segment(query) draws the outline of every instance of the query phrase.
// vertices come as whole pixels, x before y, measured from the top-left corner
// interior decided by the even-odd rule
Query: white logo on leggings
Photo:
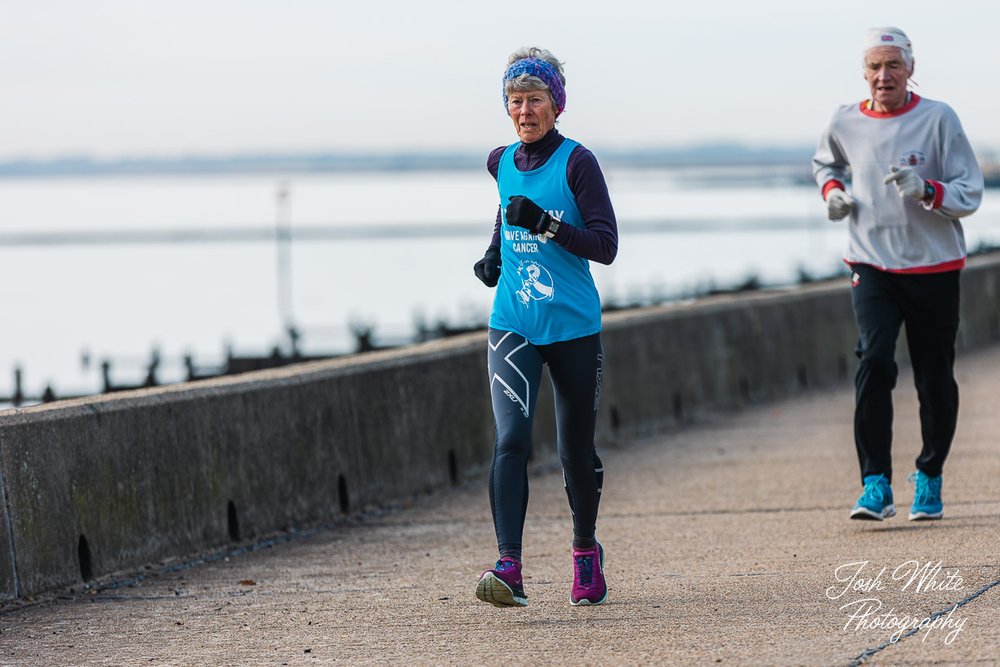
[[[602,384],[603,378],[604,354],[597,354],[597,363],[595,392],[594,403],[595,412],[598,408]]]
[[[503,386],[503,393],[514,402],[518,403],[524,417],[528,418],[529,412],[528,407],[530,395],[530,386],[527,379],[514,363],[511,358],[515,353],[529,344],[527,340],[522,339],[521,343],[504,355],[504,360],[523,381],[523,397],[495,371],[492,374],[490,382],[491,392],[493,388],[493,383],[496,382]],[[495,345],[489,341],[489,345],[492,351],[496,352],[513,333],[507,331]]]

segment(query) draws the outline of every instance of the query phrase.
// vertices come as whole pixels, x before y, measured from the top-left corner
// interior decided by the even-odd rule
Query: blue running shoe
[[[493,570],[488,570],[481,575],[476,590],[476,597],[482,601],[492,604],[497,607],[525,607],[528,603],[523,587],[522,567],[521,563],[509,557],[503,557],[495,563]]]
[[[931,477],[918,470],[907,479],[915,483],[914,499],[909,514],[909,520],[932,520],[941,519],[943,515],[943,505],[941,497],[942,476]]]
[[[850,519],[881,521],[896,514],[893,502],[893,494],[889,483],[884,475],[869,475],[864,478],[864,489],[856,504],[850,514]]]

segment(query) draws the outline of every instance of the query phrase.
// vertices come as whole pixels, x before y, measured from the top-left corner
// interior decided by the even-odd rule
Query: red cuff
[[[830,190],[835,189],[840,189],[846,192],[846,188],[843,183],[835,179],[826,182],[822,189],[822,196],[825,201]]]
[[[927,182],[933,187],[935,192],[931,201],[924,206],[930,210],[940,209],[942,204],[944,195],[944,187],[942,183],[928,179]]]

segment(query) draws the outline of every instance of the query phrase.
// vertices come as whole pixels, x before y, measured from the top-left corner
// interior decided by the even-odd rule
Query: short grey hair
[[[510,54],[505,69],[517,61],[529,58],[542,60],[553,66],[564,86],[566,82],[562,64],[550,51],[536,47],[522,47]],[[539,78],[526,73],[506,82],[505,87],[505,94],[510,94],[516,92],[527,92],[541,90],[547,91],[554,110],[558,113],[558,106],[548,85]]]

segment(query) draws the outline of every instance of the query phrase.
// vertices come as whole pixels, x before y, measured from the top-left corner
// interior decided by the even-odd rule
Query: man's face
[[[913,72],[913,65],[907,66],[898,48],[893,46],[880,46],[868,50],[865,57],[864,79],[869,83],[874,110],[881,112],[892,112],[902,107],[906,101],[906,83]]]

